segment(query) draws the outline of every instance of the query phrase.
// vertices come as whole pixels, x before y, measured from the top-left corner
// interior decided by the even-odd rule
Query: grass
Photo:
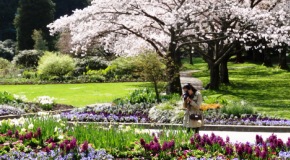
[[[56,98],[56,102],[62,104],[67,104],[79,107],[91,104],[99,103],[112,102],[113,99],[122,97],[126,96],[135,89],[144,87],[149,85],[149,83],[137,83],[104,83],[70,84],[60,84],[38,85],[0,85],[0,92],[5,91],[9,92],[13,94],[24,95],[27,97],[28,101],[33,101],[36,97],[41,96],[50,96]]]
[[[209,90],[202,91],[203,96],[210,97],[216,97],[223,98],[229,100],[244,100],[253,104],[256,111],[268,115],[286,118],[290,118],[290,97],[289,99],[290,91],[290,72],[285,71],[275,67],[268,68],[260,64],[247,63],[239,64],[229,62],[228,65],[229,71],[230,85],[222,85],[219,90],[215,91]],[[183,70],[200,70],[200,72],[193,73],[193,76],[202,80],[204,86],[209,83],[209,71],[205,62],[200,58],[194,58],[194,65],[188,64],[188,60],[184,60],[185,65],[183,66]]]

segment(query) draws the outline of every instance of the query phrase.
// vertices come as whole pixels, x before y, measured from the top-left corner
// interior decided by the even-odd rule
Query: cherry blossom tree
[[[287,29],[283,24],[281,28],[274,25],[266,26],[277,16],[286,16],[281,13],[276,15],[266,9],[250,7],[251,2],[246,0],[242,2],[237,0],[155,0],[93,0],[91,6],[87,7],[82,10],[76,10],[73,15],[62,17],[48,26],[52,34],[69,31],[72,37],[73,51],[83,50],[85,52],[93,40],[97,38],[102,44],[106,50],[110,51],[122,56],[131,56],[141,53],[145,50],[155,50],[158,55],[166,60],[166,74],[168,78],[168,93],[181,93],[179,69],[181,65],[180,55],[179,51],[182,47],[198,45],[197,50],[209,64],[211,72],[211,88],[218,88],[219,82],[219,66],[226,57],[230,56],[237,42],[243,42],[249,39],[260,38],[270,38],[271,40],[266,45],[271,45],[278,42]],[[266,31],[279,28],[279,37],[270,36]],[[288,43],[288,39],[283,37],[283,42]]]

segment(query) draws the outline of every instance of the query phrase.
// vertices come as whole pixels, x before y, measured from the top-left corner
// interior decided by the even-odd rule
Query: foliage
[[[6,59],[10,61],[13,59],[15,52],[15,43],[11,40],[6,40],[4,41],[0,41],[0,57]]]
[[[33,30],[32,38],[34,42],[34,44],[33,48],[36,50],[41,50],[43,51],[48,50],[47,45],[46,39],[45,41],[42,35],[42,31],[40,30]]]
[[[0,70],[3,70],[8,68],[12,65],[11,64],[8,60],[1,58],[0,59]]]
[[[33,47],[34,43],[32,38],[33,32],[33,30],[40,30],[42,31],[44,35],[44,39],[46,39],[50,46],[51,40],[51,38],[49,38],[49,32],[47,27],[46,26],[53,21],[54,13],[55,12],[54,7],[54,3],[50,0],[44,0],[32,1],[20,0],[15,19],[15,25],[17,33],[18,50],[22,50],[33,49]],[[51,46],[48,48],[52,48]]]
[[[20,51],[13,59],[13,63],[17,64],[18,65],[22,66],[26,68],[29,67],[27,68],[31,67],[36,68],[38,66],[38,62],[40,59],[40,58],[43,54],[43,52],[42,51],[32,50],[22,50],[24,51]]]
[[[137,71],[137,59],[134,57],[129,57],[123,58],[125,57],[119,57],[110,63],[110,65],[105,69],[101,71],[104,76],[105,76],[107,80],[127,80],[137,79],[141,77],[136,73]]]
[[[241,115],[246,114],[253,114],[254,112],[254,110],[252,106],[244,101],[233,101],[235,102],[231,102],[225,106],[224,105],[221,109],[221,112],[226,114],[229,115],[233,115],[239,117],[241,117]]]
[[[0,11],[0,32],[1,30],[0,37],[0,42],[1,40],[10,39],[14,39],[16,38],[14,24],[13,26],[13,22],[17,8],[18,2],[18,0],[10,0],[8,1],[0,1],[0,8],[2,8]]]
[[[115,99],[113,102],[113,103],[120,104],[124,104],[128,103],[132,104],[141,103],[155,103],[156,101],[156,96],[153,90],[151,89],[145,88],[143,89],[133,90],[135,91],[131,92],[130,95],[126,98],[122,99],[122,98]]]
[[[75,68],[75,63],[73,59],[70,56],[66,55],[61,55],[56,53],[46,52],[41,58],[39,61],[38,72],[39,73],[41,78],[44,79],[49,79],[56,78],[61,80],[67,75],[72,74],[72,73]]]
[[[80,59],[76,59],[76,67],[75,72],[74,70],[75,75],[81,75],[86,72],[90,70],[98,70],[107,68],[108,66],[107,62],[101,58],[97,57],[87,57]]]
[[[158,84],[161,80],[162,81],[166,80],[165,70],[165,66],[161,61],[157,55],[157,53],[152,53],[148,52],[150,53],[145,53],[138,56],[139,60],[137,62],[138,66],[140,71],[138,73],[147,81],[153,82],[156,95],[156,99],[158,103],[159,102],[161,101],[159,97]]]
[[[0,104],[8,104],[14,102],[18,102],[16,103],[21,102],[23,101],[20,99],[15,98],[14,95],[11,94],[5,91],[4,92],[0,92]]]
[[[289,85],[290,73],[286,71],[280,69],[275,66],[273,67],[266,67],[260,64],[245,63],[241,64],[230,62],[229,61],[228,65],[231,84],[221,86],[220,90],[213,91],[211,90],[204,90],[202,91],[204,98],[204,100],[211,99],[219,101],[225,99],[228,101],[238,101],[245,100],[251,104],[253,104],[254,110],[260,113],[264,113],[271,116],[277,116],[285,118],[290,118],[290,104],[288,100],[288,95],[290,94]],[[195,58],[194,63],[191,67],[185,69],[190,69],[201,70],[198,72],[193,73],[193,77],[198,78],[202,81],[204,85],[209,83],[209,71],[205,62],[200,58]],[[211,101],[206,103],[212,103]]]

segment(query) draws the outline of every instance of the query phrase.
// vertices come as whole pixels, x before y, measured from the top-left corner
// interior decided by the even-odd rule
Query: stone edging
[[[28,117],[37,116],[41,113],[54,114],[58,114],[62,112],[68,112],[72,110],[73,109],[65,109],[67,110],[62,110],[50,111],[46,111],[34,113],[30,113],[19,115],[10,115],[0,116],[0,120],[11,119],[23,117]]]

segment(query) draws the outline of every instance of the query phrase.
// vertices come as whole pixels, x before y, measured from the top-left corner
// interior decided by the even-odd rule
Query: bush
[[[0,71],[2,69],[6,69],[10,67],[11,63],[7,60],[2,58],[0,58]]]
[[[123,58],[125,57],[120,57],[113,61],[112,62],[105,70],[102,70],[102,74],[106,77],[107,80],[115,81],[113,80],[124,81],[128,81],[138,79],[140,78],[140,75],[137,74],[138,63],[137,62],[138,59],[135,57],[129,57]]]
[[[23,78],[30,79],[36,78],[37,77],[37,73],[35,72],[26,70],[26,72],[25,70],[22,74]]]
[[[0,92],[0,104],[4,104],[15,103],[19,103],[23,102],[21,98],[15,98],[15,95],[13,95],[9,93],[4,91],[5,92]]]
[[[81,75],[86,72],[90,70],[98,70],[107,68],[108,66],[107,62],[101,58],[97,57],[85,57],[87,58],[80,59],[76,59],[76,70],[74,72],[75,75]]]
[[[66,76],[72,74],[72,73],[75,68],[75,63],[73,59],[70,56],[66,55],[60,55],[55,53],[47,52],[46,52],[44,56],[42,56],[39,62],[38,71],[39,74],[41,79],[49,79],[53,77],[57,77],[61,79],[59,80],[63,80],[64,76]]]
[[[241,117],[241,115],[246,114],[252,114],[254,113],[254,109],[253,109],[252,105],[248,104],[243,101],[234,101],[227,104],[227,105],[221,108],[221,112],[228,115],[232,115],[234,116]]]
[[[26,67],[31,67],[36,68],[38,66],[38,62],[40,58],[43,54],[43,52],[42,51],[32,50],[22,50],[24,51],[20,51],[18,55],[16,55],[13,59],[13,63],[14,63],[21,66]]]
[[[4,41],[0,41],[0,57],[8,60],[11,61],[13,58],[15,50],[15,43],[11,40],[6,40]]]
[[[147,88],[144,89],[134,90],[128,97],[123,99],[119,98],[114,100],[113,103],[120,104],[124,104],[128,103],[132,104],[141,103],[155,103],[156,101],[155,93],[154,91]]]

